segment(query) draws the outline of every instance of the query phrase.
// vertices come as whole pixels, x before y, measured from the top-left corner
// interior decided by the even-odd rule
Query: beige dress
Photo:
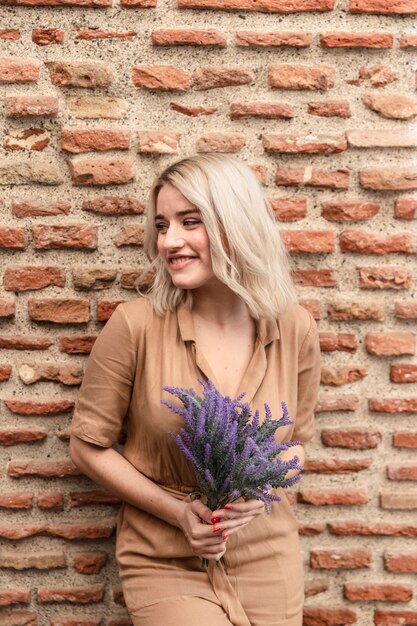
[[[282,501],[273,505],[271,514],[263,514],[242,530],[230,536],[221,568],[211,562],[207,570],[201,570],[199,558],[194,557],[181,530],[129,504],[122,505],[119,518],[116,552],[125,599],[134,623],[141,626],[295,626],[302,625],[303,575],[296,521],[285,494],[281,493]],[[179,431],[182,419],[161,404],[161,399],[174,399],[162,390],[163,386],[191,387],[200,392],[198,377],[210,378],[222,390],[195,342],[191,313],[184,305],[162,317],[157,316],[147,300],[139,298],[119,306],[97,339],[88,362],[73,422],[73,434],[86,442],[108,447],[117,442],[124,419],[127,423],[127,437],[123,454],[139,471],[177,498],[186,499],[197,489],[192,471],[168,433]],[[304,443],[313,436],[313,414],[320,374],[318,334],[310,313],[294,304],[282,319],[275,322],[261,320],[257,322],[257,338],[253,356],[241,383],[239,392],[246,392],[245,400],[263,413],[263,403],[268,403],[275,418],[281,415],[281,400],[286,402],[294,425],[281,428],[277,431],[280,440],[295,439]]]

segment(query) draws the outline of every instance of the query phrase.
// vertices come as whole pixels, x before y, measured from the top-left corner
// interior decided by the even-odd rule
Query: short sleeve
[[[123,311],[123,305],[119,305],[96,340],[88,360],[73,418],[72,427],[72,434],[85,441],[104,447],[109,447],[117,442],[124,418],[128,410],[136,370],[137,348],[138,341],[133,335],[132,329]]]
[[[314,410],[320,383],[320,373],[321,369],[320,358],[320,349],[318,333],[316,324],[310,314],[310,325],[300,350],[298,360],[298,383],[297,406],[297,413],[293,435],[293,439],[305,444],[313,437],[315,428],[314,421]]]

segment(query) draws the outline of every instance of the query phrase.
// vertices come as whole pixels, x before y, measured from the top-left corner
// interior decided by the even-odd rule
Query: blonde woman
[[[202,501],[191,498],[196,489],[194,473],[167,433],[179,431],[182,419],[160,403],[169,396],[161,389],[166,385],[198,389],[198,378],[210,379],[223,394],[234,397],[243,392],[253,408],[262,408],[266,401],[277,418],[284,400],[295,423],[278,430],[281,440],[295,439],[302,442],[282,455],[304,459],[304,445],[313,435],[313,412],[319,381],[319,347],[315,324],[308,312],[296,304],[286,255],[265,196],[252,170],[237,159],[216,154],[190,157],[168,167],[151,186],[144,246],[156,276],[150,294],[119,306],[99,337],[90,356],[74,418],[71,440],[71,456],[81,470],[123,501],[119,517],[116,552],[125,598],[134,626],[302,626],[303,574],[296,522],[285,494],[268,515],[258,500],[236,501],[224,510],[210,511]],[[114,447],[125,419],[127,423],[127,440],[121,453]],[[211,560],[207,569],[201,569],[201,558]]]

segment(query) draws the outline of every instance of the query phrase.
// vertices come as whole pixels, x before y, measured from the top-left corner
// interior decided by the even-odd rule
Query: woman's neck
[[[202,321],[220,326],[234,325],[237,323],[244,323],[249,321],[251,317],[247,306],[240,297],[224,285],[217,285],[210,289],[196,289],[193,294],[192,312],[194,317]]]

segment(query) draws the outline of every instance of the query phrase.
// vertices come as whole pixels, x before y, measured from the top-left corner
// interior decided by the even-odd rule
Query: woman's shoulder
[[[126,324],[129,328],[130,332],[134,335],[143,334],[147,329],[157,330],[163,323],[166,316],[173,314],[168,313],[161,317],[155,311],[151,301],[145,297],[141,296],[119,304],[116,310],[120,323]]]
[[[316,331],[316,324],[310,312],[304,307],[297,303],[291,303],[288,307],[285,313],[278,321],[280,327],[281,333],[288,333],[292,335],[296,334],[301,337],[304,337],[310,333]]]

